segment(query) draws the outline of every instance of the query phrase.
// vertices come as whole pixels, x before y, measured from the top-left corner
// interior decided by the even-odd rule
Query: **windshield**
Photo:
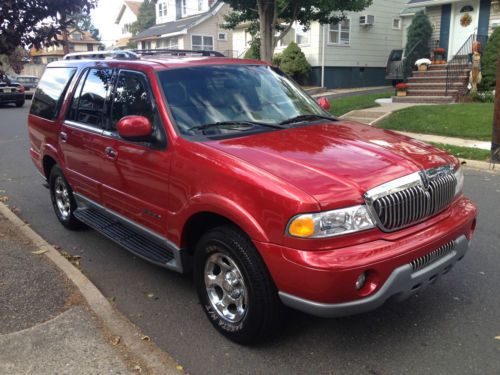
[[[287,78],[270,67],[262,65],[213,65],[167,70],[160,72],[159,77],[166,99],[179,131],[185,135],[195,135],[199,129],[207,130],[209,134],[236,133],[255,129],[250,125],[255,125],[260,130],[268,130],[279,129],[279,127],[261,126],[268,124],[276,125],[299,116],[308,115],[329,116],[318,104]],[[241,126],[235,126],[241,121]]]

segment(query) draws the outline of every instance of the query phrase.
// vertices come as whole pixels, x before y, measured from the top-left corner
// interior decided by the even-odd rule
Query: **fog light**
[[[356,290],[358,290],[362,289],[365,284],[366,280],[366,273],[364,272],[359,275],[357,280],[355,284],[356,288]]]

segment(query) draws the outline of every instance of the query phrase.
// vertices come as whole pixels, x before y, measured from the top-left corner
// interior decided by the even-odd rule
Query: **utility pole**
[[[491,162],[495,164],[496,163],[500,163],[500,53],[497,60],[496,82],[495,103],[494,109],[492,137],[491,154]]]

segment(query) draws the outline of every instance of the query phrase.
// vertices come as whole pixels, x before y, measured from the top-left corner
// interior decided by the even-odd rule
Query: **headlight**
[[[455,196],[461,194],[463,190],[464,182],[464,178],[463,169],[459,166],[457,170],[455,170],[454,174],[457,181],[457,183],[455,191]]]
[[[335,236],[364,230],[376,227],[365,205],[360,205],[347,208],[317,213],[297,215],[291,219],[287,227],[287,233],[292,236],[306,238],[319,238]]]

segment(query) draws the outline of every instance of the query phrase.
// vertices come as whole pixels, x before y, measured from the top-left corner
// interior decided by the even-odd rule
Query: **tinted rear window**
[[[57,116],[67,87],[77,68],[47,68],[41,79],[37,89],[35,93],[30,111],[31,114],[47,119],[52,120]]]

